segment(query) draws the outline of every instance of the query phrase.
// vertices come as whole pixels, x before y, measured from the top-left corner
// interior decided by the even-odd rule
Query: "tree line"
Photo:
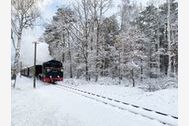
[[[159,5],[150,4],[145,7],[142,7],[136,3],[131,2],[128,0],[122,0],[120,5],[118,6],[119,10],[117,14],[107,17],[106,14],[111,8],[112,4],[112,0],[81,0],[68,7],[65,6],[58,8],[56,13],[53,17],[52,21],[45,26],[45,30],[42,38],[49,46],[50,55],[63,63],[64,75],[65,77],[76,78],[84,77],[88,81],[92,79],[98,81],[99,77],[104,77],[119,78],[119,84],[124,77],[132,80],[133,86],[135,86],[135,79],[142,81],[147,78],[177,77],[178,71],[178,2],[174,0],[169,0]]]

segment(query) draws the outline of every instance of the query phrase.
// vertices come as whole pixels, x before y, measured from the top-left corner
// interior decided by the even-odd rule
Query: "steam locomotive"
[[[63,79],[63,74],[62,63],[56,60],[51,60],[46,62],[45,62],[41,65],[36,65],[35,67],[33,66],[25,68],[21,70],[21,75],[28,77],[34,77],[32,76],[36,75],[34,76],[45,82],[51,83],[55,83],[57,81],[62,81]],[[35,68],[35,75],[34,73],[34,67]]]

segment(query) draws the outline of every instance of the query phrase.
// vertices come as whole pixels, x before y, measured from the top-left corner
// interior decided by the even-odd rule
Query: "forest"
[[[119,85],[123,78],[132,80],[133,87],[135,85],[135,80],[143,81],[144,79],[153,78],[164,78],[166,77],[177,78],[178,70],[178,3],[174,0],[170,0],[170,2],[165,2],[159,5],[158,6],[152,3],[145,7],[142,6],[128,0],[122,0],[120,5],[118,6],[119,12],[107,18],[106,13],[111,7],[111,0],[83,0],[71,6],[58,8],[56,13],[53,17],[53,20],[45,26],[45,31],[42,38],[49,46],[50,55],[63,63],[64,73],[65,77],[73,78],[74,77],[79,78],[84,77],[87,81],[93,79],[98,82],[99,77],[104,77],[119,78]]]

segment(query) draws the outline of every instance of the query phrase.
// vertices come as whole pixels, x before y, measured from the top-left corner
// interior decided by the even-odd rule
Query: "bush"
[[[154,78],[152,79],[148,79],[144,80],[144,81],[140,88],[144,89],[146,91],[152,92],[163,89],[174,88],[178,88],[178,82],[177,78],[158,78],[154,79]]]

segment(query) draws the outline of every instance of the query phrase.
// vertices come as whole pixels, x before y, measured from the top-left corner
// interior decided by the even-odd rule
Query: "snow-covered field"
[[[33,90],[32,83],[32,79],[23,77],[19,78],[18,76],[16,88],[12,88],[12,89],[11,120],[12,126],[127,126],[164,126],[164,124],[160,123],[156,120],[152,120],[144,117],[140,115],[134,114],[130,112],[121,110],[82,96],[76,94],[68,91],[61,88],[57,88],[57,85],[47,85],[40,81],[37,81],[37,88]],[[101,85],[93,82],[87,83],[85,81],[72,79],[74,80],[66,80],[62,83],[60,82],[58,83],[89,91],[107,96],[135,104],[145,107],[157,110],[177,116],[177,89],[169,89],[153,92],[144,92],[142,89],[121,86],[109,85]]]

